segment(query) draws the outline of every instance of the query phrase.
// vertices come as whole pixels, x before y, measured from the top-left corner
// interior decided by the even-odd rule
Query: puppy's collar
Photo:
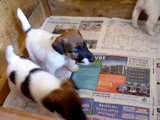
[[[32,27],[29,28],[24,32],[29,33],[27,32],[31,31]]]

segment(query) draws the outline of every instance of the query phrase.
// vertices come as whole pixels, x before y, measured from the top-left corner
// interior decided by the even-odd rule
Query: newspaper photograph
[[[138,96],[144,98],[139,102],[149,102],[150,92],[150,83],[151,61],[150,59],[138,58],[127,57],[119,56],[108,56],[102,55],[104,56],[98,56],[98,55],[94,57],[96,58],[95,62],[88,66],[86,66],[80,65],[80,70],[77,72],[72,74],[72,78],[73,78],[80,89],[85,89],[94,90],[100,92],[106,92],[110,93],[127,95],[134,96]]]
[[[97,40],[98,42],[100,32],[101,32],[103,21],[81,21],[80,26],[79,24],[79,29],[82,35],[88,46],[88,48],[93,49],[95,49],[97,44]]]
[[[57,34],[61,34],[67,30],[70,29],[78,29],[83,37],[84,40],[86,41],[88,48],[92,49],[96,49],[97,43],[101,33],[104,22],[104,18],[97,18],[99,17],[92,19],[94,18],[88,18],[84,19],[80,17],[74,17],[74,20],[73,17],[58,17],[60,19],[57,19],[57,17],[50,17],[47,22],[46,21],[42,27],[42,28],[52,33]]]

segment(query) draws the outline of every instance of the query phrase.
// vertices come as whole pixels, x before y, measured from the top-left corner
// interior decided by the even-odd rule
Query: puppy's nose
[[[92,55],[89,59],[90,62],[93,62],[95,59],[96,58]]]

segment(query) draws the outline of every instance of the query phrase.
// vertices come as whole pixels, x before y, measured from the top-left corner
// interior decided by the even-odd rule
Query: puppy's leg
[[[159,16],[157,15],[158,16],[154,15],[155,16],[151,15],[150,15],[147,20],[146,24],[146,28],[149,35],[151,35],[151,36],[156,34],[156,32],[154,32],[154,27],[158,20]]]
[[[76,64],[74,60],[70,59],[69,59],[66,65],[72,72],[75,72],[79,70],[79,66]]]
[[[53,116],[53,113],[46,109],[42,104],[43,103],[36,103],[38,104],[39,112],[41,115],[46,116]]]
[[[42,115],[47,115],[47,111],[41,103],[38,103],[39,113]]]
[[[132,25],[136,28],[140,27],[138,25],[138,18],[142,10],[142,8],[137,5],[136,5],[133,12],[132,17]]]
[[[9,81],[9,86],[12,92],[15,94],[17,102],[18,103],[20,108],[25,108],[27,104],[30,100],[23,95],[18,89],[15,85],[10,82]]]
[[[55,65],[49,64],[45,64],[47,65],[42,66],[44,65],[40,66],[45,69],[43,70],[45,70],[52,74],[53,75],[55,75],[55,72],[57,68],[56,69]]]
[[[51,112],[45,108],[42,104],[43,103],[38,103],[39,110],[39,114],[45,116],[51,117],[56,119],[57,120],[66,120],[63,118],[61,118],[63,117],[56,112]]]
[[[17,98],[16,98],[19,104],[20,109],[21,108],[25,108],[27,105],[27,104],[30,100],[24,96],[20,93],[18,93]]]

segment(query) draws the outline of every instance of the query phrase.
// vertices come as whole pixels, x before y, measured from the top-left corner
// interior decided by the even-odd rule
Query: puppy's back
[[[9,75],[11,81],[18,89],[19,91],[23,93],[23,95],[37,102],[38,103],[43,104],[49,111],[54,112],[56,111],[58,113],[67,120],[86,120],[86,116],[82,110],[80,99],[74,88],[73,84],[69,81],[62,83],[56,77],[49,73],[44,71],[38,66],[29,60],[25,58],[20,57],[15,54],[14,55],[13,48],[11,47],[7,47],[6,54],[6,58],[8,62],[8,77]]]
[[[10,76],[13,75],[14,72],[14,76],[15,82],[12,84],[14,84],[22,90],[23,88],[29,85],[30,92],[31,92],[34,99],[38,102],[41,98],[45,96],[55,89],[59,88],[60,84],[60,81],[54,76],[49,73],[44,71],[37,65],[33,63],[33,62],[26,58],[18,56],[13,52],[13,48],[12,46],[8,46],[6,50],[6,59],[8,63],[7,73],[9,77]]]

